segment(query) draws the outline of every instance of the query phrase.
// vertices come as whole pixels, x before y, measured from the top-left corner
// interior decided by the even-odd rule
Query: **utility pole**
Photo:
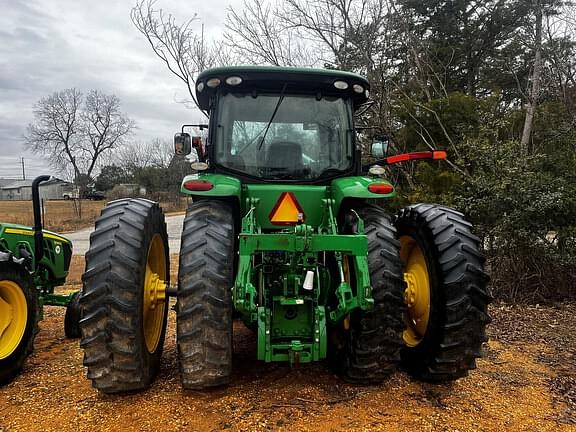
[[[25,168],[24,159],[22,156],[21,158],[22,174],[23,180],[26,180],[25,173]]]

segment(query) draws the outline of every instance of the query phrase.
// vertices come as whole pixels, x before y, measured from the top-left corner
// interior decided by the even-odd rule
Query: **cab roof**
[[[201,73],[196,80],[196,96],[202,110],[208,110],[211,96],[220,89],[237,92],[250,92],[281,93],[285,86],[284,94],[317,94],[340,97],[352,98],[355,108],[364,103],[368,100],[370,86],[366,78],[354,73],[336,70],[264,66],[228,66],[209,69]],[[236,77],[241,79],[240,83],[233,85],[227,83],[227,78]],[[346,83],[347,88],[337,88],[334,84],[339,81]],[[219,80],[218,84],[213,87],[207,84],[210,80],[213,86]]]

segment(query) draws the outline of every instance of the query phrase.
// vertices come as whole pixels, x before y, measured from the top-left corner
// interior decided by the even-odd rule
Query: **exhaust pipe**
[[[39,263],[43,256],[44,251],[43,240],[43,228],[40,203],[39,190],[40,183],[50,180],[50,176],[44,175],[34,178],[32,185],[32,199],[34,219],[34,238],[35,244],[34,257],[36,268],[38,268]]]

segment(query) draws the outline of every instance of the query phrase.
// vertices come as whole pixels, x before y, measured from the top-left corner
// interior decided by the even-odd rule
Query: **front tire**
[[[84,364],[88,369],[88,378],[92,380],[92,386],[105,393],[113,393],[145,389],[149,386],[159,369],[167,321],[168,305],[165,290],[169,283],[169,262],[167,233],[163,214],[158,203],[143,199],[124,199],[111,202],[103,209],[90,238],[90,248],[86,255],[86,270],[82,278],[84,283],[80,300],[83,316],[80,322],[82,336],[80,345],[84,350]]]
[[[341,328],[333,329],[331,339],[331,356],[338,370],[346,381],[361,384],[378,384],[395,371],[400,360],[400,351],[403,346],[402,339],[404,306],[403,297],[404,286],[401,263],[399,259],[399,243],[396,237],[396,231],[388,216],[381,208],[366,205],[356,209],[357,214],[364,220],[365,233],[368,238],[368,261],[374,304],[373,310],[358,310],[350,315],[348,324]],[[345,224],[343,233],[352,234],[357,231],[354,225]],[[350,210],[344,219],[355,220],[355,215]]]
[[[406,317],[407,327],[403,335],[406,346],[402,353],[403,366],[414,376],[425,381],[436,382],[451,381],[467,375],[468,371],[475,368],[475,359],[482,357],[482,344],[487,341],[485,327],[490,321],[487,311],[487,306],[491,300],[487,285],[489,279],[483,268],[485,259],[480,252],[480,240],[472,234],[472,226],[460,212],[438,205],[418,204],[401,210],[395,220],[401,247],[401,257],[405,267],[405,277],[407,284],[405,299],[408,306]]]
[[[235,237],[234,226],[234,218],[231,206],[224,202],[211,200],[203,200],[191,204],[187,211],[183,226],[178,278],[177,333],[178,356],[183,387],[187,389],[203,389],[229,384],[232,369],[233,306],[231,291],[233,283],[234,243]]]
[[[38,302],[37,293],[30,275],[24,267],[11,261],[13,257],[9,256],[7,261],[0,262],[0,386],[9,383],[19,374],[22,369],[26,359],[33,350],[34,339],[37,332],[38,312]]]

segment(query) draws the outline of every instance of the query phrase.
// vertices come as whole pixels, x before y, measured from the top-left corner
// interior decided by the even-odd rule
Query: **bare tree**
[[[265,63],[280,66],[326,66],[341,69],[358,71],[369,75],[375,69],[374,64],[382,59],[382,42],[386,32],[388,6],[386,0],[287,0],[283,2],[274,2],[263,0],[245,0],[241,12],[230,7],[226,22],[227,31],[224,36],[232,51],[245,61],[260,64]]]
[[[28,125],[24,138],[26,147],[35,153],[47,157],[52,165],[66,172],[71,172],[73,179],[80,188],[85,188],[91,178],[102,156],[123,142],[135,126],[133,121],[120,111],[120,101],[116,96],[103,94],[97,91],[90,91],[85,99],[77,89],[67,89],[41,99],[34,107],[34,121]]]
[[[145,143],[135,142],[131,142],[118,148],[114,155],[114,161],[116,165],[123,168],[128,173],[133,175],[137,170],[150,167],[159,168],[168,168],[174,155],[173,147],[171,142],[167,140],[163,140],[159,138],[154,139]]]
[[[80,178],[81,170],[77,163],[76,158],[80,151],[80,112],[83,95],[79,90],[72,88],[56,92],[44,98],[35,104],[33,112],[35,121],[28,125],[24,138],[26,147],[34,153],[45,155],[53,166],[65,170],[72,168],[72,178]]]
[[[205,40],[204,28],[196,14],[190,19],[182,24],[178,23],[172,15],[164,13],[162,9],[154,9],[154,0],[140,0],[131,11],[131,18],[134,25],[147,40],[153,51],[165,64],[169,71],[185,83],[192,102],[198,107],[198,103],[195,93],[195,80],[200,72],[210,67],[220,64],[225,64],[228,60],[227,51],[221,43],[210,44]]]
[[[544,38],[546,46],[543,49],[552,77],[552,85],[561,97],[568,114],[573,119],[569,127],[576,127],[576,112],[573,94],[576,87],[576,44],[573,42],[576,37],[576,12],[573,7],[565,6],[560,14],[545,17],[545,34]]]
[[[541,88],[540,82],[541,78],[543,64],[542,55],[542,36],[543,10],[541,0],[535,0],[534,8],[535,18],[535,50],[534,65],[531,79],[532,85],[530,92],[528,96],[524,126],[521,141],[521,147],[527,154],[530,153],[530,137],[535,113]]]
[[[320,60],[314,57],[303,41],[302,35],[293,28],[288,27],[283,20],[279,19],[277,7],[264,0],[244,1],[242,11],[237,11],[230,7],[226,22],[226,30],[224,38],[228,46],[243,63],[267,64],[277,66],[312,66]]]
[[[82,163],[86,166],[85,172],[88,177],[91,177],[97,162],[102,154],[107,152],[124,143],[126,138],[128,137],[135,126],[135,122],[120,112],[120,101],[118,97],[114,95],[106,95],[96,90],[92,90],[87,94],[85,102],[85,107],[82,113],[82,132],[84,139],[81,146],[82,150]]]

